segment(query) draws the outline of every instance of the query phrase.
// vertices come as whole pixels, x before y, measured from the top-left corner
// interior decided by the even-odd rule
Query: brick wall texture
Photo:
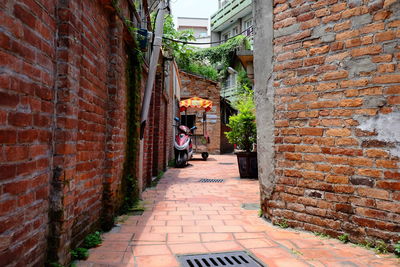
[[[272,85],[275,90],[275,173],[277,181],[272,196],[263,200],[265,215],[275,223],[285,218],[290,226],[337,236],[347,232],[353,241],[363,242],[367,239],[382,239],[392,244],[400,239],[400,174],[399,170],[400,94],[400,2],[395,0],[378,1],[338,0],[275,0],[273,6],[274,51]]]
[[[109,1],[69,0],[65,1],[21,0],[21,1],[0,1],[0,181],[0,261],[2,266],[43,266],[48,254],[50,259],[63,264],[69,262],[69,250],[79,245],[83,237],[99,225],[102,217],[113,218],[122,200],[121,185],[126,149],[127,61],[132,60],[125,52],[133,47],[122,21],[111,7]],[[166,100],[153,99],[154,109],[160,109],[160,123],[155,130],[150,123],[149,131],[158,131],[157,145],[165,145],[164,132],[166,128]],[[160,152],[160,159],[155,159],[158,168],[165,169],[166,161],[164,148]],[[124,15],[131,19],[127,1],[119,1]]]
[[[196,75],[194,75],[181,71],[180,74],[182,86],[181,89],[181,98],[185,99],[193,97],[198,97],[210,100],[213,102],[213,106],[211,110],[207,114],[207,132],[211,142],[207,146],[208,152],[215,154],[220,154],[221,150],[221,123],[220,90],[218,83],[212,81]],[[203,123],[200,121],[202,117],[196,117],[196,125],[198,128],[195,132],[195,134],[203,134]],[[197,114],[189,109],[188,109],[187,115]],[[186,113],[182,112],[180,113],[183,115]],[[198,112],[199,114],[203,112]]]

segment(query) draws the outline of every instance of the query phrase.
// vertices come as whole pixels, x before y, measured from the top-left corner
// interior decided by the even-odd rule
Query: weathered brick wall
[[[121,20],[107,1],[8,1],[0,3],[0,160],[0,261],[3,266],[43,266],[48,254],[49,259],[64,264],[68,262],[70,249],[75,247],[88,232],[99,226],[102,214],[111,220],[121,203],[121,182],[126,150],[127,60],[126,47],[132,47]],[[125,17],[130,17],[126,1],[119,1]]]
[[[275,94],[274,126],[275,130],[275,174],[276,182],[270,195],[271,188],[263,187],[265,215],[275,223],[285,218],[290,226],[337,236],[347,232],[353,241],[362,242],[366,239],[382,239],[392,244],[400,239],[400,174],[399,170],[400,142],[400,2],[393,0],[380,1],[334,0],[309,1],[301,0],[275,0],[273,6],[273,65],[272,84]]]
[[[54,34],[56,27],[54,12],[55,7],[53,2],[45,1],[1,1],[0,6],[0,159],[0,261],[2,266],[8,265],[27,266],[41,266],[45,260],[46,254],[46,238],[48,219],[49,182],[51,178],[52,132],[51,128],[54,109],[54,82],[55,68],[54,63],[55,51],[53,46],[55,42]]]
[[[166,64],[173,64],[169,61],[165,61],[163,57],[160,57],[156,77],[151,100],[149,115],[145,131],[144,140],[143,174],[143,189],[151,185],[152,178],[157,176],[162,171],[166,171],[168,160],[173,159],[174,155],[169,152],[173,149],[172,137],[173,127],[173,113],[174,97],[172,93],[167,93],[167,90],[173,90],[173,84],[168,82],[172,77],[174,73],[165,74],[164,69]]]
[[[221,145],[220,138],[221,132],[221,128],[220,95],[220,89],[217,83],[207,79],[181,71],[180,70],[181,84],[182,82],[181,93],[181,97],[182,99],[194,97],[198,97],[211,100],[213,102],[213,106],[211,110],[207,114],[207,132],[211,142],[207,145],[209,153],[219,154],[221,150]],[[203,123],[197,125],[198,128],[195,133],[199,134],[203,134]],[[188,109],[188,115],[195,114]],[[199,117],[195,120],[199,121]]]
[[[153,155],[153,162],[152,175],[157,176],[161,171],[165,171],[166,167],[166,133],[167,113],[166,115],[167,104],[167,100],[164,94],[163,82],[164,76],[160,70],[156,78],[156,87],[155,98],[154,113],[154,117],[157,118],[154,122]]]

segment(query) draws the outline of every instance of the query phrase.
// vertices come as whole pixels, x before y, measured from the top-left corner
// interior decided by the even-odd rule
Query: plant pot
[[[238,163],[240,175],[240,178],[251,178],[258,179],[258,171],[257,156],[257,152],[236,152]]]

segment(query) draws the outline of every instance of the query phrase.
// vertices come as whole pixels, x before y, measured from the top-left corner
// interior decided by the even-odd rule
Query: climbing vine
[[[231,64],[232,60],[235,55],[235,52],[240,49],[250,49],[250,44],[247,38],[242,35],[240,35],[233,38],[228,40],[228,41],[217,46],[212,47],[198,50],[193,54],[193,59],[198,62],[203,64],[207,64],[211,66],[219,69],[219,75],[222,77],[226,75],[227,69]]]
[[[127,94],[126,122],[127,120],[127,134],[126,155],[123,170],[123,177],[121,187],[123,191],[122,193],[124,197],[121,209],[121,213],[127,213],[131,207],[133,207],[138,200],[138,194],[137,179],[136,175],[137,171],[137,159],[139,143],[140,109],[139,111],[140,103],[140,91],[139,89],[141,84],[142,64],[140,54],[140,52],[135,49],[126,48],[128,57],[126,72]]]
[[[217,81],[227,75],[226,71],[230,64],[235,54],[235,51],[241,48],[248,49],[250,48],[250,44],[246,37],[241,35],[231,39],[220,45],[203,49],[198,48],[188,44],[171,41],[170,39],[178,40],[184,42],[194,41],[195,39],[193,32],[189,30],[181,31],[177,31],[174,26],[173,20],[170,15],[166,15],[164,26],[164,35],[163,48],[171,53],[180,68],[185,71],[203,76],[212,80]],[[156,15],[152,14],[153,21]]]
[[[127,47],[126,52],[127,56],[126,75],[127,100],[126,105],[126,135],[127,139],[126,144],[126,150],[125,161],[123,167],[123,175],[121,183],[121,190],[122,202],[119,212],[122,214],[126,213],[138,202],[139,196],[136,173],[137,173],[137,161],[139,142],[140,112],[140,105],[141,97],[140,92],[142,75],[143,53],[140,49],[139,42],[142,37],[138,32],[138,28],[136,28],[133,22],[124,17],[121,9],[118,5],[119,0],[113,0],[112,5],[115,9],[117,14],[120,18],[129,32],[133,40],[134,44]]]

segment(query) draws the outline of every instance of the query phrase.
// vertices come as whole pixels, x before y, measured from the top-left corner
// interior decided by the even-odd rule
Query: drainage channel
[[[224,181],[224,179],[212,179],[202,178],[204,179],[200,179],[199,182],[202,183],[223,183]]]
[[[183,267],[263,267],[245,252],[241,251],[239,252],[232,252],[218,253],[208,254],[190,255],[186,255],[178,256],[178,258]]]

